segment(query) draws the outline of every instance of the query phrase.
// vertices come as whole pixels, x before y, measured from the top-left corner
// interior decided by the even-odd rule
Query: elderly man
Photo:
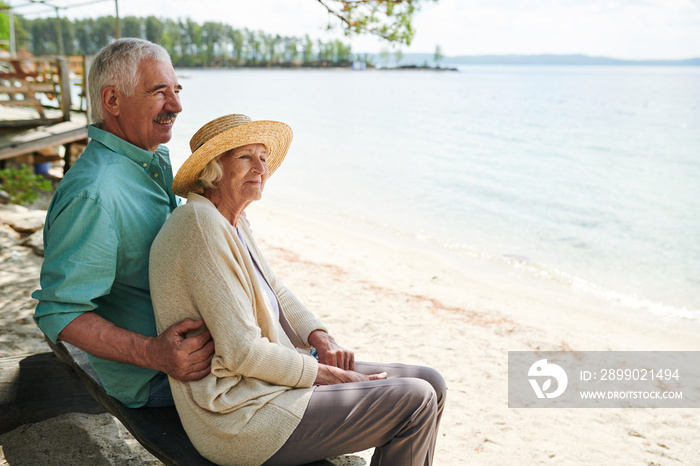
[[[187,319],[175,324],[158,337],[156,329],[148,282],[148,256],[152,241],[179,201],[170,189],[173,177],[167,148],[160,146],[170,140],[175,119],[182,109],[179,98],[180,87],[168,54],[162,47],[140,39],[121,39],[103,48],[93,60],[88,77],[91,124],[88,134],[91,140],[83,154],[62,180],[49,207],[44,231],[45,257],[41,273],[41,289],[34,292],[33,297],[39,300],[34,317],[37,324],[52,341],[62,340],[85,350],[106,391],[129,407],[173,405],[166,374],[178,380],[198,380],[209,373],[213,347],[209,331],[185,340],[185,334],[200,327],[202,323]]]

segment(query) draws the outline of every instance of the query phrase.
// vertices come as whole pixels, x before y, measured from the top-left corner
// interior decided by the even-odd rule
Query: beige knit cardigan
[[[198,451],[209,460],[219,464],[257,465],[270,458],[288,439],[303,415],[313,390],[312,386],[318,372],[318,363],[308,352],[308,337],[315,329],[326,329],[275,276],[253,240],[247,220],[239,220],[238,227],[251,253],[278,299],[283,323],[273,318],[266,293],[259,285],[253,263],[235,230],[207,198],[190,193],[187,203],[174,211],[154,241],[150,256],[150,287],[159,333],[184,318],[203,319],[215,342],[215,354],[210,375],[199,381],[181,382],[170,378],[175,404],[187,434]]]

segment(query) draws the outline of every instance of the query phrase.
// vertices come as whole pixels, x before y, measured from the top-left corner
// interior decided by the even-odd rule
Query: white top
[[[265,292],[269,307],[273,312],[273,317],[275,321],[279,321],[280,317],[279,312],[279,304],[277,298],[262,273],[259,266],[251,254],[245,241],[237,227],[236,231],[247,252],[255,266],[257,280],[261,287]]]

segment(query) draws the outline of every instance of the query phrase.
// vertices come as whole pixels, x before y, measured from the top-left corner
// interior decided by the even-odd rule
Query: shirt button
[[[155,179],[156,178],[158,177],[158,173],[154,173],[153,175]]]
[[[147,163],[143,163],[143,167],[145,168],[149,166],[148,165]]]

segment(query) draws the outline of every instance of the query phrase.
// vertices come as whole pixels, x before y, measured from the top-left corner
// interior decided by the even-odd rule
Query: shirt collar
[[[150,163],[154,157],[154,153],[140,148],[128,142],[109,132],[103,130],[91,124],[88,128],[88,137],[97,141],[113,151],[123,155],[139,164]],[[155,152],[156,155],[168,157],[169,153],[168,148],[160,144]]]

